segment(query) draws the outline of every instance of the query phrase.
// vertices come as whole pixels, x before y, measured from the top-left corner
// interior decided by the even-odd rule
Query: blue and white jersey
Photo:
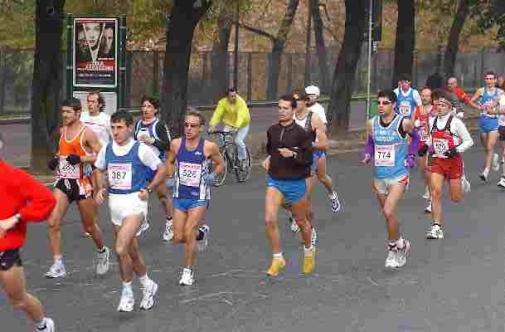
[[[418,104],[416,100],[416,96],[415,95],[417,91],[411,87],[405,95],[401,89],[395,90],[395,92],[397,95],[397,100],[395,112],[400,115],[407,117],[411,117],[415,109]]]
[[[479,99],[479,104],[482,105],[487,105],[498,104],[500,98],[504,93],[504,91],[498,88],[495,88],[493,93],[491,93],[485,86],[482,90],[482,91],[481,95]],[[481,115],[483,115],[494,118],[498,116],[495,115],[491,115],[486,113],[481,113]]]
[[[137,140],[139,136],[143,134],[147,134],[150,138],[153,138],[157,140],[161,140],[156,131],[156,127],[160,121],[161,120],[157,119],[151,123],[147,125],[146,125],[141,121],[143,120],[138,120],[136,124],[135,125],[134,136]],[[154,146],[151,146],[152,149],[157,152],[159,157],[161,160],[165,160],[166,155],[165,151]]]
[[[375,152],[374,159],[375,169],[374,173],[376,178],[380,179],[391,178],[395,178],[408,175],[409,171],[405,164],[405,162],[408,152],[408,145],[407,138],[402,137],[399,131],[400,126],[404,117],[395,114],[394,120],[386,127],[383,127],[380,123],[380,116],[375,116],[373,119],[373,136],[375,144]]]
[[[126,155],[116,155],[113,150],[112,142],[107,144],[105,152],[105,168],[108,172],[109,192],[113,194],[127,194],[139,191],[147,185],[149,172],[151,171],[149,167],[145,165],[139,157],[139,148],[141,144],[136,141]]]
[[[173,192],[173,197],[175,198],[201,200],[206,200],[210,199],[210,186],[207,185],[204,180],[209,173],[209,161],[204,154],[204,146],[205,140],[201,139],[196,149],[190,152],[186,147],[186,141],[184,137],[181,140],[181,144],[176,156],[175,179],[175,184]]]

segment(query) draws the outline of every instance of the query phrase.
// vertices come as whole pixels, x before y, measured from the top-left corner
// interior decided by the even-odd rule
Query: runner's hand
[[[104,201],[104,197],[105,189],[101,189],[97,191],[95,195],[95,200],[100,206]]]
[[[58,167],[59,161],[59,157],[57,156],[53,156],[48,162],[48,168],[52,171],[53,171]]]
[[[76,165],[80,163],[81,163],[81,157],[77,155],[73,154],[69,154],[66,159],[68,163],[72,165]]]
[[[0,229],[5,232],[6,232],[11,229],[18,223],[19,219],[16,215],[14,215],[6,219],[0,220]]]
[[[149,191],[147,189],[143,188],[144,189],[141,189],[138,195],[139,198],[144,201],[147,201],[149,197]]]
[[[416,164],[416,158],[415,154],[409,154],[406,159],[405,162],[405,166],[410,169],[414,168]]]
[[[361,163],[365,165],[369,163],[371,160],[371,155],[367,153],[368,154],[364,154],[362,159],[361,162]]]
[[[444,157],[445,156],[449,158],[457,157],[458,153],[455,147],[454,147],[452,148],[451,148],[444,153]]]
[[[269,170],[270,166],[270,157],[267,157],[264,161],[263,159],[262,166],[267,172]]]
[[[295,152],[287,148],[278,148],[278,150],[282,157],[287,158],[291,158],[295,156],[296,154]]]

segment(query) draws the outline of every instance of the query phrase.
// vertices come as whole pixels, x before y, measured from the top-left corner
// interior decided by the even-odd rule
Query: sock
[[[105,247],[106,248],[105,246],[101,246],[103,247],[99,249],[97,247],[97,251],[100,253],[104,253],[106,251]]]
[[[400,249],[401,249],[405,246],[405,242],[403,238],[401,236],[395,243],[397,248]]]
[[[332,192],[328,194],[328,197],[331,199],[335,199],[337,197],[337,193],[334,191],[332,191]]]
[[[441,228],[441,224],[439,222],[435,221],[433,221],[433,226],[437,226]]]
[[[192,274],[192,269],[190,268],[184,268],[183,271],[183,273],[188,273]]]
[[[149,278],[147,273],[144,275],[139,277],[139,280],[140,282],[144,288],[148,286],[149,286],[150,282],[151,284],[151,279]]]
[[[63,256],[61,255],[56,255],[58,256],[54,256],[54,263],[59,264],[63,264]]]
[[[278,252],[280,253],[274,253],[273,256],[274,259],[279,259],[283,258],[283,256],[282,252]]]
[[[304,245],[304,254],[306,255],[311,253],[313,248],[313,247],[312,243],[309,248],[306,248]]]
[[[129,282],[125,282],[121,283],[123,284],[123,289],[127,291],[131,294],[133,294],[132,287],[132,283],[131,281]]]
[[[489,172],[489,169],[487,168],[485,168],[482,173],[484,176],[488,176]]]
[[[166,220],[166,224],[169,225],[173,224],[173,222],[172,217],[167,217]]]
[[[395,241],[390,242],[392,241],[390,241],[388,244],[388,249],[390,250],[394,250],[397,246]]]
[[[46,321],[45,317],[40,321],[35,323],[35,325],[38,330],[42,330],[46,328]]]

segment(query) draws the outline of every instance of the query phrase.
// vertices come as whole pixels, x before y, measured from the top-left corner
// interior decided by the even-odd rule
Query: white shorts
[[[117,226],[121,226],[125,218],[129,216],[136,215],[141,215],[143,220],[138,232],[137,233],[138,237],[141,233],[149,228],[149,225],[147,221],[148,209],[148,201],[141,200],[138,196],[138,192],[128,194],[109,194],[109,204],[111,219],[112,223]]]
[[[389,190],[392,185],[404,184],[405,186],[405,190],[409,189],[408,188],[409,180],[409,175],[403,175],[403,176],[392,178],[386,178],[382,179],[374,178],[373,184],[375,191],[379,194],[383,195],[387,195],[389,194]]]

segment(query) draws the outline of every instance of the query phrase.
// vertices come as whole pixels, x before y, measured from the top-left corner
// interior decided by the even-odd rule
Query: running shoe
[[[207,248],[208,244],[208,235],[210,231],[210,227],[207,225],[205,224],[199,227],[199,231],[203,232],[203,237],[204,238],[200,239],[197,238],[197,250],[200,252],[204,251]]]
[[[444,238],[444,234],[442,229],[440,225],[433,224],[428,231],[426,235],[426,238],[429,239],[442,239]]]
[[[193,285],[194,281],[194,274],[192,270],[190,269],[184,268],[179,282],[179,285],[184,286],[189,286]]]
[[[66,272],[64,264],[61,262],[55,262],[46,273],[45,276],[47,278],[62,278],[66,276]]]
[[[500,167],[499,155],[496,153],[495,154],[494,152],[492,165],[493,171],[498,171]]]
[[[308,251],[304,251],[303,272],[305,274],[309,274],[313,272],[315,267],[315,260],[316,250],[315,246],[312,246],[312,249]]]
[[[497,186],[502,187],[500,188],[505,188],[505,178],[503,175],[500,179],[500,180],[497,184]]]
[[[341,209],[341,205],[337,192],[333,191],[328,197],[329,197],[331,204],[331,209],[333,213],[338,213]]]
[[[165,225],[165,229],[162,235],[162,237],[163,241],[167,241],[167,242],[172,240],[174,235],[173,230],[173,223],[172,219],[168,219]]]
[[[488,172],[484,171],[480,174],[480,178],[483,182],[487,182],[488,176]]]
[[[424,210],[425,213],[432,213],[432,206],[431,201],[428,201],[428,204]]]
[[[464,175],[461,179],[461,183],[462,187],[464,193],[469,193],[471,190],[471,185],[470,183]]]
[[[48,317],[44,318],[44,326],[41,328],[37,328],[36,326],[35,332],[55,332],[55,326],[54,321],[50,318],[46,318]]]
[[[394,268],[398,267],[397,256],[398,250],[396,246],[397,245],[391,246],[389,244],[388,249],[388,255],[385,262],[385,268]]]
[[[135,302],[134,297],[132,291],[126,288],[123,288],[119,304],[117,308],[117,311],[122,312],[129,312],[133,311],[134,306]]]
[[[316,246],[317,240],[317,233],[315,228],[313,227],[312,226],[311,237],[311,244],[312,246]]]
[[[158,288],[158,284],[155,282],[151,280],[148,286],[142,288],[143,293],[143,297],[140,304],[139,308],[144,310],[148,310],[152,308],[154,304],[154,298],[157,292]]]
[[[430,193],[429,188],[427,185],[425,188],[425,191],[423,195],[422,194],[422,198],[427,199],[425,200],[429,200],[431,197]]]
[[[289,216],[290,230],[295,233],[299,233],[301,230],[300,228],[292,216]]]
[[[271,265],[266,273],[270,276],[273,277],[274,277],[278,276],[281,271],[285,268],[286,263],[283,257],[279,258],[273,258],[271,264]]]
[[[103,275],[108,272],[109,268],[109,265],[110,251],[108,247],[104,246],[104,251],[102,252],[97,252],[96,257],[96,274],[101,275]]]
[[[406,263],[408,255],[409,255],[411,246],[410,241],[404,239],[404,244],[403,248],[397,248],[396,258],[397,268],[403,267]]]

